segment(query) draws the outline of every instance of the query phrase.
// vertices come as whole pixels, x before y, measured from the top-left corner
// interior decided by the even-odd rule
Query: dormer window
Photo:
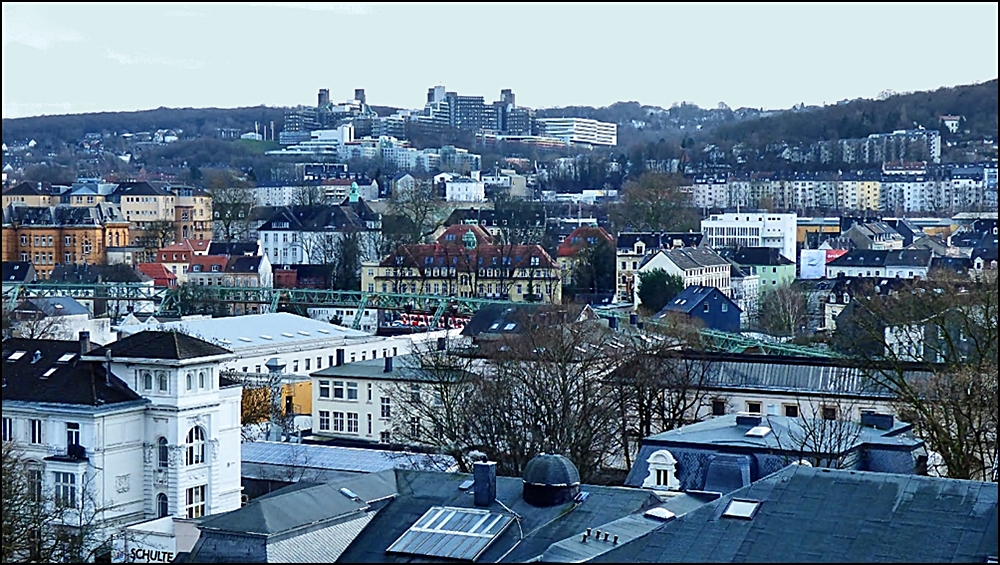
[[[219,265],[212,265],[211,268],[212,272],[219,272]]]

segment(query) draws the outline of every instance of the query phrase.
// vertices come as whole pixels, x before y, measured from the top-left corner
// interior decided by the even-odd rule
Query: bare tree
[[[780,450],[794,453],[794,460],[789,460],[788,464],[799,463],[815,467],[834,468],[851,468],[855,462],[858,454],[854,449],[857,445],[863,429],[859,422],[851,419],[858,406],[852,401],[839,398],[826,397],[822,398],[799,398],[796,403],[798,416],[787,426],[770,426]],[[766,416],[765,422],[770,423],[770,416]],[[781,431],[781,427],[785,427],[786,431]]]
[[[9,317],[10,329],[11,336],[27,339],[59,339],[67,330],[66,325],[60,316],[46,316],[39,312],[20,314],[15,310]]]
[[[616,232],[628,229],[640,231],[687,231],[698,227],[698,218],[696,211],[692,206],[690,196],[679,188],[684,184],[683,176],[663,173],[645,173],[636,180],[626,183],[622,190],[623,194],[622,201],[611,209],[609,216]]]
[[[800,335],[805,328],[808,312],[806,296],[796,286],[789,285],[763,291],[760,300],[758,315],[758,322],[761,328],[772,335],[783,337]]]
[[[212,171],[207,181],[207,190],[212,197],[213,216],[218,229],[217,234],[226,242],[242,241],[249,235],[249,225],[251,212],[256,202],[255,190],[245,181],[241,180],[231,173]]]
[[[158,220],[144,223],[142,229],[138,230],[137,235],[133,237],[132,242],[135,245],[140,246],[149,251],[154,251],[171,244],[175,242],[175,235],[176,231],[174,222],[166,220]]]
[[[316,185],[304,185],[296,188],[292,196],[292,204],[302,206],[316,206],[326,204],[326,195],[322,186]]]
[[[389,203],[389,214],[406,217],[409,221],[407,225],[408,229],[406,233],[400,234],[404,239],[403,243],[423,243],[427,237],[434,233],[437,228],[443,224],[447,207],[440,201],[432,184],[426,183],[418,183],[414,189],[394,197]]]

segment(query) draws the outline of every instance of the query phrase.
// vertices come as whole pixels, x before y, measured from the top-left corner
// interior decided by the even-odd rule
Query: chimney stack
[[[636,325],[637,323],[638,318],[637,314],[633,313],[629,313],[629,321],[630,325]]]
[[[340,366],[344,365],[345,361],[345,354],[343,349],[336,349],[336,366]]]
[[[392,372],[393,368],[393,357],[387,355],[384,359],[384,373],[388,373]]]
[[[496,462],[474,462],[474,505],[481,507],[489,507],[496,498]]]
[[[91,351],[90,332],[88,331],[79,331],[80,355],[86,355]]]

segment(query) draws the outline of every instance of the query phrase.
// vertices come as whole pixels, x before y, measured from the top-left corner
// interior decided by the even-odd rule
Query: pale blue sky
[[[31,4],[3,2],[3,117],[175,107],[222,107],[315,104],[317,89],[327,87],[334,102],[352,97],[354,88],[365,87],[369,104],[422,108],[428,87],[439,84],[460,93],[498,100],[500,88],[513,88],[520,106],[608,105],[629,100],[666,107],[683,100],[711,108],[723,100],[732,107],[785,108],[797,103],[824,104],[847,98],[874,97],[882,90],[915,91],[989,80],[998,77],[998,4],[656,4],[223,4]]]

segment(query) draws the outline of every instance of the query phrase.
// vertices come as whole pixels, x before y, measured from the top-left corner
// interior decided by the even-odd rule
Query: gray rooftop
[[[373,449],[321,445],[258,441],[259,442],[243,442],[241,453],[244,477],[248,475],[248,465],[281,466],[288,466],[298,471],[342,471],[354,473],[375,473],[396,468],[433,470],[449,470],[455,465],[454,458],[444,455],[434,455]],[[272,478],[271,475],[251,478]]]

